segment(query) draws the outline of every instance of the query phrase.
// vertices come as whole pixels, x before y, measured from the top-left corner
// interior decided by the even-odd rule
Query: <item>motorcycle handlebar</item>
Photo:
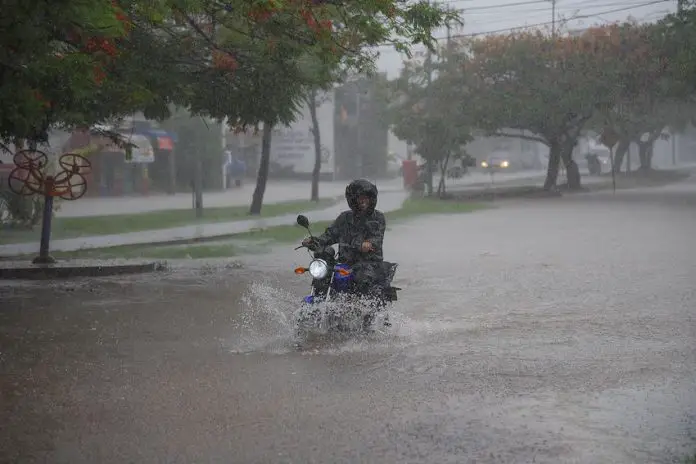
[[[294,250],[298,250],[303,248],[307,248],[311,251],[316,251],[319,246],[319,245],[315,243],[316,244],[310,244],[309,246],[302,244],[295,248],[294,249]],[[360,247],[354,246],[350,244],[346,243],[338,243],[339,247],[343,246],[344,247],[356,250],[360,250]],[[313,238],[315,237],[310,237]]]

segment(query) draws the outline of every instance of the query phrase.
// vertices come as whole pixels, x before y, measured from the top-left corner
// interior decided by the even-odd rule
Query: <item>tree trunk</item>
[[[573,150],[578,142],[577,137],[572,137],[566,136],[561,147],[561,158],[566,171],[566,178],[568,182],[568,190],[580,190],[581,186],[580,169],[573,158]]]
[[[197,218],[203,217],[203,174],[202,161],[200,152],[197,152],[195,161],[194,170],[194,194],[195,214]]]
[[[450,158],[450,153],[448,152],[445,158],[441,164],[441,176],[440,181],[438,186],[438,190],[437,194],[439,198],[442,198],[445,193],[446,186],[445,185],[446,174],[449,160]]]
[[[427,196],[433,196],[433,162],[429,159],[427,159],[425,168],[426,170],[425,176],[425,180],[427,191]]]
[[[632,169],[632,156],[630,142],[627,149],[626,161],[627,159],[627,164],[626,169],[627,173],[631,173]]]
[[[271,144],[272,132],[273,126],[265,121],[262,134],[262,144],[261,155],[257,177],[257,183],[253,194],[252,201],[249,212],[250,215],[259,215],[261,212],[266,185],[268,177]]]
[[[581,187],[580,182],[580,169],[577,164],[573,158],[573,154],[572,150],[565,149],[561,151],[561,158],[565,167],[566,173],[566,178],[568,182],[568,190],[580,190]]]
[[[547,174],[543,188],[546,190],[554,190],[556,186],[559,168],[560,164],[561,150],[560,144],[556,141],[554,141],[549,143],[549,160],[547,170]]]
[[[639,159],[640,163],[639,170],[643,171],[651,169],[653,141],[649,141],[645,142],[640,141],[638,142],[639,152]]]
[[[310,92],[307,102],[309,107],[312,124],[312,131],[314,143],[315,155],[314,165],[312,174],[311,191],[311,201],[319,202],[319,180],[321,168],[321,143],[319,126],[317,114],[317,92],[313,88]]]
[[[582,186],[581,183],[581,177],[578,165],[571,157],[570,159],[565,161],[565,164],[567,175],[568,188],[571,190],[580,190]]]
[[[640,165],[639,170],[643,170],[643,171],[652,169],[652,162],[654,151],[654,144],[660,136],[662,132],[662,128],[658,129],[660,130],[655,130],[650,133],[648,140],[644,142],[640,140],[638,143],[639,147],[639,151]]]
[[[620,173],[623,162],[625,156],[628,152],[630,145],[631,141],[629,137],[622,137],[619,142],[616,149],[614,161],[614,173]],[[627,161],[628,170],[630,170],[630,161]]]

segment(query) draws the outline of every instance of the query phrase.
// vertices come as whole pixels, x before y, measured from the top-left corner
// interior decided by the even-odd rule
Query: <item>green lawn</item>
[[[482,204],[440,200],[427,198],[412,198],[405,201],[401,209],[386,213],[387,225],[423,215],[467,213],[490,207]],[[270,240],[282,243],[286,243],[299,241],[303,237],[303,233],[296,224],[286,226],[277,226],[236,235],[235,238],[244,239]],[[311,229],[314,235],[321,234],[330,223],[329,221],[321,221],[311,224]],[[311,221],[311,215],[308,216]]]
[[[415,216],[438,214],[449,214],[466,213],[491,207],[488,205],[478,203],[441,200],[433,198],[410,198],[404,202],[403,208],[386,214],[387,221],[397,221],[411,218]]]
[[[304,236],[304,231],[296,225],[286,225],[266,228],[233,235],[228,237],[236,243],[218,243],[179,245],[141,245],[125,246],[97,249],[88,249],[71,252],[56,252],[52,255],[59,259],[106,259],[129,258],[170,259],[195,259],[231,257],[252,252],[251,243],[261,241],[280,243],[299,243]],[[388,225],[411,218],[431,214],[448,214],[472,212],[487,207],[480,204],[437,200],[433,199],[409,199],[404,204],[403,208],[386,214]],[[330,221],[320,221],[311,224],[312,232],[316,235],[321,234],[328,225]],[[256,247],[256,251],[263,249]]]
[[[248,206],[205,208],[203,218],[197,220],[194,210],[165,210],[134,214],[127,214],[66,218],[54,218],[52,226],[52,239],[71,238],[90,236],[116,234],[152,230],[207,223],[216,223],[249,219],[248,212]],[[297,213],[326,208],[335,203],[336,199],[323,199],[318,202],[304,201],[293,201],[264,205],[261,217],[271,217],[291,213]],[[33,231],[21,230],[0,230],[0,244],[38,241],[40,237],[40,224]]]

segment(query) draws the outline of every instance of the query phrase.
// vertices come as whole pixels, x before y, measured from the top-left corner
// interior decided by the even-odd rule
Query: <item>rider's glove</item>
[[[311,237],[307,237],[302,241],[302,245],[308,248],[313,251],[319,246],[315,238]]]

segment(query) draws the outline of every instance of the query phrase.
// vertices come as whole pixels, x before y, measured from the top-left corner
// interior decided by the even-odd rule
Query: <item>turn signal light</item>
[[[295,274],[301,275],[308,271],[309,270],[303,267],[299,267],[294,270]]]

